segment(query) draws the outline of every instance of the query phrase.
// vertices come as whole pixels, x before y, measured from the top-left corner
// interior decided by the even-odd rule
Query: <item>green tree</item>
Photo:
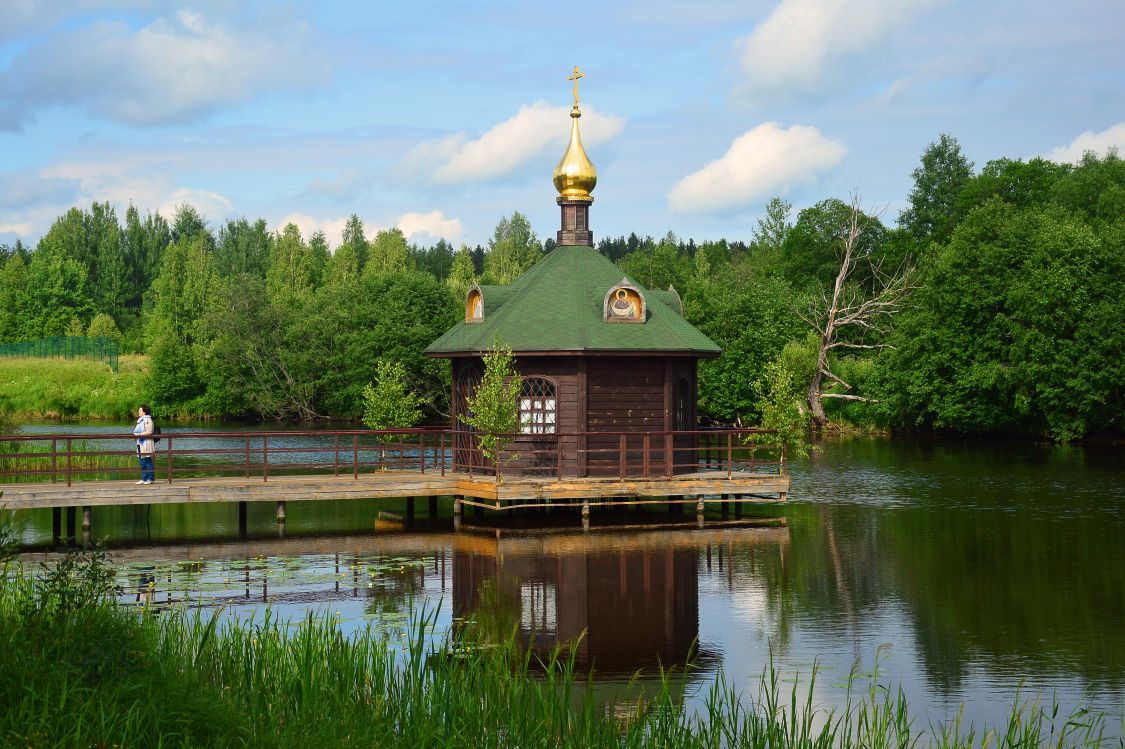
[[[363,422],[367,427],[378,430],[387,430],[411,428],[418,424],[421,419],[424,399],[411,389],[406,370],[402,363],[381,358],[376,364],[375,379],[363,389],[362,395],[363,405]]]
[[[365,236],[363,224],[357,214],[352,214],[346,222],[342,235],[342,243],[336,254],[343,252],[345,256],[353,259],[348,262],[354,263],[353,270],[357,273],[362,272],[367,262],[369,251],[369,244]]]
[[[120,346],[122,339],[122,334],[113,318],[109,315],[105,313],[100,313],[94,316],[84,334],[90,338],[103,337],[112,339]]]
[[[807,456],[809,448],[809,417],[804,405],[805,385],[815,365],[815,354],[809,348],[792,341],[776,359],[769,362],[763,369],[755,388],[761,395],[756,407],[761,415],[761,427],[777,431],[776,438],[766,438],[765,442],[787,447],[790,458]]]
[[[893,422],[966,431],[1003,431],[1048,434],[1063,440],[1120,427],[1122,420],[1122,384],[1125,380],[1125,331],[1119,321],[1125,305],[1125,271],[1122,220],[1095,230],[1078,215],[1056,205],[1022,208],[994,199],[972,211],[936,257],[913,309],[904,319],[879,369],[884,412]]]
[[[852,226],[852,206],[848,203],[832,197],[800,212],[796,223],[787,234],[781,249],[780,270],[794,287],[806,289],[833,285],[840,267],[839,250],[843,241],[848,237]],[[877,217],[860,212],[859,220],[867,229],[856,239],[855,258],[870,258],[877,263],[884,253],[888,232]]]
[[[527,218],[517,211],[510,217],[503,217],[498,224],[489,243],[489,249],[484,259],[484,276],[490,284],[507,284],[514,280],[531,267],[542,257],[542,247]]]
[[[0,267],[0,342],[14,341],[28,336],[28,318],[30,314],[30,301],[27,289],[27,266],[21,254],[12,253]]]
[[[427,273],[408,272],[394,275],[364,275],[361,279],[323,285],[315,294],[315,312],[305,316],[304,324],[308,338],[315,338],[325,351],[318,367],[317,387],[319,401],[325,413],[356,418],[362,414],[362,387],[370,378],[372,362],[385,358],[403,363],[416,390],[425,398],[434,413],[448,413],[448,365],[425,356],[423,350],[463,315],[462,305],[452,297],[447,287]]]
[[[388,274],[404,272],[408,269],[410,262],[410,249],[404,234],[398,227],[379,231],[370,247],[365,273]]]
[[[467,402],[468,410],[464,420],[477,431],[480,450],[485,459],[493,461],[497,468],[496,477],[500,481],[500,466],[506,444],[519,429],[518,399],[521,388],[521,380],[512,351],[495,341],[492,349],[484,355],[484,371],[478,386]]]
[[[252,224],[244,218],[236,220],[228,220],[220,229],[215,251],[215,271],[223,277],[232,277],[244,273],[264,276],[270,262],[274,238],[271,234],[264,219],[259,219]]]
[[[266,274],[267,286],[272,296],[311,292],[315,288],[317,277],[316,260],[303,240],[299,228],[290,222],[272,240],[270,248],[269,267]]]
[[[65,333],[73,318],[88,322],[95,314],[95,306],[88,291],[88,271],[78,260],[50,251],[37,250],[33,253],[27,276],[28,304],[28,316],[25,320],[23,337],[30,338],[61,335]]]
[[[470,249],[463,243],[453,258],[452,268],[446,280],[446,284],[456,298],[463,301],[470,287],[475,280],[475,267],[473,263]]]
[[[914,186],[908,198],[910,206],[900,214],[899,224],[910,232],[916,243],[923,248],[931,242],[942,244],[948,240],[954,229],[965,216],[965,209],[960,199],[962,190],[972,177],[973,164],[963,154],[957,140],[951,135],[942,133],[937,141],[931,142],[923,152],[920,165],[912,173]]]
[[[147,381],[152,400],[163,410],[182,410],[203,391],[203,380],[199,371],[196,347],[204,342],[199,326],[215,289],[216,276],[214,272],[212,244],[208,234],[186,232],[163,252],[160,273],[151,287],[152,309],[147,318],[145,328],[147,348],[150,354],[150,369]]]
[[[790,219],[792,205],[776,196],[767,203],[764,216],[758,219],[752,238],[752,245],[754,252],[767,258],[777,258],[792,226]]]
[[[788,341],[800,336],[803,326],[787,304],[793,293],[783,279],[758,273],[747,261],[725,267],[722,273],[714,274],[702,294],[697,284],[692,284],[684,298],[685,317],[724,349],[719,359],[700,361],[697,390],[701,415],[727,423],[749,424],[761,417],[758,408],[762,395],[759,389],[760,374],[767,363],[777,357]]]
[[[678,240],[673,232],[669,231],[659,243],[654,243],[651,238],[646,237],[640,248],[622,258],[618,263],[625,274],[651,289],[667,289],[670,285],[680,289],[686,288],[688,279],[692,276],[691,258],[680,253]]]

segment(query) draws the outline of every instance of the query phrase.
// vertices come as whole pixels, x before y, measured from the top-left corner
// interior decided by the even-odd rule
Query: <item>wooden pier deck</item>
[[[76,508],[82,508],[82,529],[89,531],[91,508],[102,506],[216,503],[238,503],[241,526],[248,502],[275,502],[279,526],[284,524],[286,503],[330,500],[406,498],[409,515],[415,498],[428,497],[430,515],[436,514],[438,497],[451,497],[455,516],[461,515],[465,506],[500,512],[527,508],[576,507],[587,517],[592,506],[630,504],[694,505],[700,515],[709,503],[722,505],[724,518],[731,503],[738,517],[742,502],[768,503],[785,501],[790,487],[784,452],[749,441],[758,431],[667,432],[630,443],[626,434],[619,435],[618,448],[588,452],[614,468],[613,475],[571,476],[562,462],[548,459],[562,448],[543,448],[538,463],[512,467],[502,460],[500,474],[481,458],[468,433],[432,430],[294,432],[165,432],[156,453],[155,482],[138,486],[136,461],[131,438],[107,434],[48,434],[0,436],[0,507],[16,510],[53,509],[56,538],[62,537],[62,509],[67,509],[66,537],[75,537]],[[558,445],[582,435],[552,434]]]
[[[306,501],[401,497],[459,497],[464,503],[499,510],[562,505],[597,505],[626,500],[666,503],[675,502],[772,501],[782,500],[789,490],[789,476],[738,475],[729,479],[723,471],[704,471],[667,477],[618,479],[614,478],[564,478],[510,477],[497,484],[493,479],[452,471],[443,475],[389,470],[350,476],[274,476],[265,481],[258,477],[225,477],[179,478],[173,482],[159,481],[151,485],[137,485],[134,481],[114,480],[76,482],[69,486],[59,483],[24,483],[0,485],[2,506],[15,510],[85,506]]]

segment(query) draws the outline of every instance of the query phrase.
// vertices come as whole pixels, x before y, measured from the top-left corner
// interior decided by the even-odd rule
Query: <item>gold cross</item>
[[[574,81],[573,90],[574,105],[577,109],[579,103],[578,90],[578,79],[584,77],[584,74],[580,71],[578,66],[576,65],[572,74],[567,79]]]

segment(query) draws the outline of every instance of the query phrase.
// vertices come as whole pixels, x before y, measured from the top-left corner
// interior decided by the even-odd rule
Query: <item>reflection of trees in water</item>
[[[1121,524],[1094,517],[1055,517],[1019,512],[952,511],[940,512],[919,510],[889,513],[882,534],[887,550],[887,566],[912,614],[929,676],[936,681],[949,674],[964,675],[966,660],[983,657],[1010,669],[1080,674],[1096,687],[1120,688],[1125,682],[1125,576],[1125,546],[1121,542]]]
[[[1095,685],[1118,689],[1125,681],[1125,638],[1120,624],[1125,618],[1125,545],[1120,542],[1120,525],[1091,517],[1059,517],[1047,514],[978,508],[870,508],[841,505],[791,506],[788,512],[792,543],[785,561],[758,557],[760,578],[766,582],[768,603],[777,620],[776,647],[786,649],[795,615],[815,620],[819,630],[836,628],[857,646],[870,618],[886,603],[900,601],[914,630],[922,670],[932,688],[947,696],[960,690],[972,665],[984,659],[994,668],[1027,673],[1042,672],[1080,675]],[[732,560],[738,575],[750,552],[734,548]]]

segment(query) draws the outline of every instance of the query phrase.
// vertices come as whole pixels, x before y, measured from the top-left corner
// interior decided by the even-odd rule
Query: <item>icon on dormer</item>
[[[622,282],[610,289],[605,298],[603,319],[607,322],[633,322],[644,323],[646,315],[646,305],[644,297],[639,289],[627,280],[623,278]]]

